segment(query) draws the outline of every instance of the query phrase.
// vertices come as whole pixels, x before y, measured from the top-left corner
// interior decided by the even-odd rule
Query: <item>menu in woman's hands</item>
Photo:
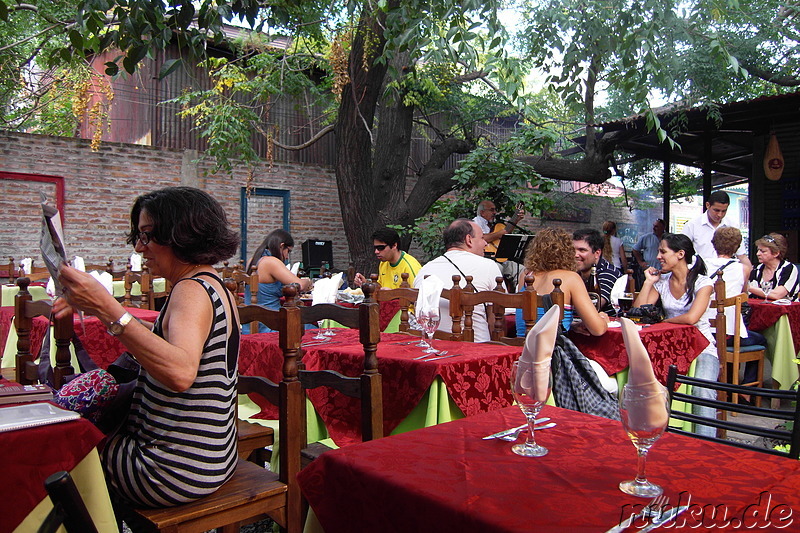
[[[59,295],[63,292],[61,285],[58,279],[58,271],[61,265],[66,262],[66,252],[64,244],[63,231],[59,211],[55,208],[47,204],[47,197],[44,193],[40,193],[43,218],[41,235],[40,240],[40,250],[44,261],[55,287],[56,294]]]

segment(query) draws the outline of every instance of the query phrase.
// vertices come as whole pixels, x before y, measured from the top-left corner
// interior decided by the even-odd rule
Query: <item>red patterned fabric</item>
[[[795,353],[800,352],[800,302],[794,302],[789,305],[778,305],[771,303],[766,303],[757,299],[749,299],[749,303],[752,309],[750,321],[748,328],[754,331],[762,331],[770,327],[776,323],[781,316],[787,315],[792,333]]]
[[[378,350],[378,369],[382,376],[384,419],[384,433],[389,434],[410,413],[430,387],[436,377],[441,376],[451,397],[466,416],[511,405],[508,383],[511,363],[520,355],[521,347],[456,342],[435,340],[436,348],[462,355],[428,362],[414,359],[421,355],[421,349],[413,344],[397,344],[415,339],[403,334],[382,334]],[[356,330],[341,329],[330,343],[318,344],[312,339],[317,330],[309,330],[303,338],[303,343],[308,345],[302,358],[308,370],[330,369],[351,376],[358,376],[363,370],[363,349]],[[340,446],[360,441],[360,401],[346,396],[327,388],[318,388],[308,392],[309,397],[325,423],[331,437]],[[277,345],[277,333],[243,335],[240,353],[240,372],[247,375],[262,375],[276,382],[281,379],[282,356]],[[269,405],[261,405],[262,411],[257,418],[277,419],[277,409]]]
[[[3,504],[0,514],[0,531],[12,531],[46,495],[44,480],[50,475],[61,470],[71,471],[102,439],[104,435],[85,419],[13,431],[0,433],[0,471],[2,471],[2,483],[0,483],[0,500]]]
[[[643,326],[639,334],[650,357],[657,378],[662,384],[666,383],[669,366],[675,364],[682,375],[688,372],[691,363],[709,344],[708,340],[695,326],[664,323]],[[630,366],[624,344],[621,328],[609,328],[606,333],[598,337],[583,335],[573,332],[568,333],[569,337],[585,356],[597,362],[610,376]]]
[[[327,452],[298,474],[298,481],[326,533],[359,531],[457,533],[466,531],[567,533],[604,531],[639,510],[648,500],[625,495],[618,488],[619,482],[635,476],[637,453],[618,422],[548,406],[541,412],[559,425],[537,433],[537,440],[551,451],[541,459],[513,455],[510,443],[498,440],[481,440],[482,436],[525,422],[518,408],[510,408]],[[647,478],[663,486],[670,505],[691,505],[690,509],[668,526],[661,526],[666,531],[731,530],[796,531],[800,526],[800,462],[668,433],[655,443],[648,456]],[[645,524],[638,522],[626,531],[637,531]],[[720,506],[713,517],[710,506]]]
[[[0,307],[0,358],[3,357],[5,346],[7,342],[11,327],[13,327],[14,306]],[[31,342],[30,351],[35,357],[39,354],[44,333],[47,328],[47,321],[40,317],[34,320],[30,338]]]

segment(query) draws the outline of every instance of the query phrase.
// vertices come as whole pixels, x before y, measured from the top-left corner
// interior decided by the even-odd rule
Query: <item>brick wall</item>
[[[195,163],[196,153],[117,143],[103,143],[98,152],[91,152],[88,141],[60,137],[0,132],[0,211],[3,215],[0,227],[0,264],[6,263],[9,255],[15,258],[32,257],[41,265],[38,249],[40,225],[39,190],[55,198],[55,184],[28,180],[30,175],[62,178],[64,185],[64,227],[69,255],[82,255],[88,263],[104,263],[110,258],[126,263],[132,249],[125,243],[130,207],[138,195],[163,186],[191,185],[205,190],[222,203],[234,229],[241,229],[241,191],[247,180],[246,171],[238,170],[232,175],[205,175],[211,166],[206,162]],[[289,191],[291,205],[289,211],[290,230],[298,247],[291,259],[301,261],[300,244],[307,239],[332,240],[334,245],[334,266],[346,269],[349,259],[339,208],[335,177],[330,169],[302,164],[276,164],[270,169],[265,165],[255,171],[253,186]],[[252,253],[267,233],[282,223],[282,211],[278,217],[268,204],[248,209],[248,252]]]
[[[222,203],[234,229],[241,231],[242,189],[248,177],[245,170],[236,170],[233,175],[205,175],[210,168],[209,162],[196,162],[198,153],[118,143],[104,142],[98,152],[91,152],[88,141],[70,138],[0,132],[0,211],[3,215],[0,227],[0,265],[6,264],[8,258],[34,257],[41,266],[38,250],[40,223],[39,190],[54,198],[56,194],[56,184],[29,180],[30,175],[60,178],[64,187],[64,224],[69,254],[83,256],[87,263],[104,264],[109,258],[125,263],[132,250],[125,242],[130,206],[138,195],[163,186],[186,185],[203,188]],[[346,269],[350,261],[340,214],[335,178],[331,169],[314,165],[276,163],[271,169],[265,164],[256,170],[251,184],[255,187],[289,192],[289,224],[296,246],[292,261],[301,261],[301,243],[308,239],[333,241],[334,267]],[[541,227],[561,227],[568,231],[587,226],[600,229],[604,220],[615,220],[629,249],[641,233],[649,232],[653,221],[661,215],[660,205],[649,211],[629,211],[627,207],[615,205],[609,197],[572,193],[553,192],[562,204],[591,209],[590,223],[543,220],[526,217],[522,225],[534,233]],[[284,200],[275,196],[255,196],[247,201],[247,255],[251,254],[269,231],[282,225]]]

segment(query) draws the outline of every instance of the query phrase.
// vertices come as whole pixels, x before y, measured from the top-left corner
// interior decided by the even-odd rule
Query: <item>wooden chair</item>
[[[783,420],[793,424],[792,430],[780,429],[768,429],[763,423],[759,425],[734,422],[717,418],[710,418],[683,412],[678,409],[671,410],[671,417],[678,420],[699,423],[725,431],[732,431],[786,442],[790,446],[788,451],[760,447],[746,442],[727,440],[718,436],[705,436],[692,433],[668,425],[667,431],[679,433],[698,438],[769,454],[786,456],[796,460],[800,455],[800,390],[795,391],[786,391],[736,385],[690,377],[678,374],[676,365],[670,365],[667,384],[671,403],[679,400],[689,405],[702,405],[726,412],[742,413],[770,421]],[[703,387],[718,391],[720,397],[737,394],[748,394],[752,396],[760,396],[766,399],[790,400],[794,402],[794,411],[786,411],[743,405],[718,399],[714,400],[703,399],[687,394],[675,392],[676,386],[681,384]]]
[[[409,275],[404,272],[401,276],[402,281],[400,287],[396,289],[380,289],[374,293],[374,301],[381,302],[399,299],[401,318],[398,331],[421,337],[422,331],[411,329],[409,321],[409,308],[417,301],[418,289],[409,287],[408,281]],[[435,339],[460,341],[464,340],[461,325],[463,313],[461,302],[461,295],[465,291],[460,287],[461,275],[452,275],[453,285],[448,289],[443,289],[440,297],[449,301],[449,312],[452,323],[451,332],[441,331],[436,331],[434,335]],[[371,280],[377,284],[378,274],[371,274]],[[472,276],[467,276],[467,286],[471,287]]]
[[[300,463],[304,400],[298,373],[297,358],[299,352],[302,333],[299,308],[283,307],[271,316],[269,324],[280,332],[279,341],[284,356],[283,380],[277,385],[264,378],[240,375],[238,389],[242,393],[257,393],[279,406],[281,454],[279,475],[248,461],[239,458],[234,476],[214,493],[194,502],[164,509],[120,509],[121,518],[135,530],[181,532],[201,532],[216,528],[221,533],[238,531],[240,524],[260,520],[268,516],[290,533],[302,531],[303,510],[302,498],[295,480]]]
[[[223,279],[228,289],[235,295],[236,299],[237,305],[244,305],[257,304],[258,286],[259,282],[257,273],[249,275],[236,268],[231,271],[230,276]]]
[[[140,272],[134,272],[129,270],[125,273],[124,280],[124,289],[125,291],[122,304],[126,307],[140,307],[138,308],[153,310],[155,307],[154,297],[152,289],[152,278],[148,270],[143,270]],[[132,292],[133,284],[139,282],[141,295],[137,299],[139,303],[135,303],[134,297],[132,297]]]
[[[726,289],[722,270],[718,270],[714,286],[715,290],[715,298],[711,303],[711,307],[717,310],[716,317],[709,321],[712,327],[716,328],[715,338],[720,366],[720,381],[740,386],[739,377],[740,365],[749,362],[756,362],[758,366],[757,380],[740,384],[746,386],[763,387],[763,375],[766,347],[762,345],[741,346],[742,304],[749,296],[745,293],[728,298],[726,296]],[[727,346],[727,317],[725,313],[726,308],[731,308],[735,310],[733,319],[735,323],[733,337],[733,346]],[[735,392],[731,400],[734,404],[738,401],[738,394]],[[755,396],[756,405],[760,407],[760,396]],[[737,416],[734,411],[733,416]]]
[[[76,486],[69,473],[65,471],[59,471],[49,476],[44,482],[45,488],[53,504],[53,508],[48,514],[38,530],[39,533],[55,533],[63,525],[65,530],[69,533],[97,533],[96,527]]]
[[[15,309],[14,324],[17,334],[17,347],[15,380],[22,384],[31,384],[39,382],[38,365],[34,362],[38,355],[30,353],[30,335],[33,324],[33,318],[39,316],[51,318],[52,303],[48,300],[33,301],[28,289],[30,282],[28,277],[22,277],[17,279],[19,291],[15,296],[14,305]],[[64,384],[66,377],[75,373],[71,363],[71,356],[69,348],[73,334],[73,321],[71,316],[66,316],[60,319],[53,320],[53,327],[56,346],[56,363],[54,368],[53,385],[57,388]]]
[[[504,278],[497,276],[495,289],[491,291],[465,292],[461,295],[462,303],[462,309],[465,319],[472,314],[475,305],[487,305],[487,319],[491,328],[491,340],[510,345],[523,346],[525,337],[511,337],[506,334],[506,308],[517,308],[522,309],[527,333],[538,319],[538,309],[546,306],[543,296],[537,293],[533,288],[534,277],[531,273],[525,277],[525,289],[516,293],[506,293],[504,289]],[[550,294],[552,304],[560,307],[561,321],[564,315],[564,293],[560,290],[561,279],[553,279],[554,290]],[[474,330],[465,326],[464,340],[472,342],[474,338]]]

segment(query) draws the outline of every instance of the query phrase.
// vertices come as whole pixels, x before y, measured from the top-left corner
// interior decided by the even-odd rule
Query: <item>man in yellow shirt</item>
[[[374,253],[380,261],[378,281],[382,288],[394,289],[399,287],[402,282],[401,273],[409,273],[408,283],[412,286],[417,273],[421,267],[420,263],[412,256],[398,248],[400,238],[397,232],[389,228],[382,228],[372,234]],[[356,273],[354,280],[355,286],[359,286],[367,280],[361,273]]]

